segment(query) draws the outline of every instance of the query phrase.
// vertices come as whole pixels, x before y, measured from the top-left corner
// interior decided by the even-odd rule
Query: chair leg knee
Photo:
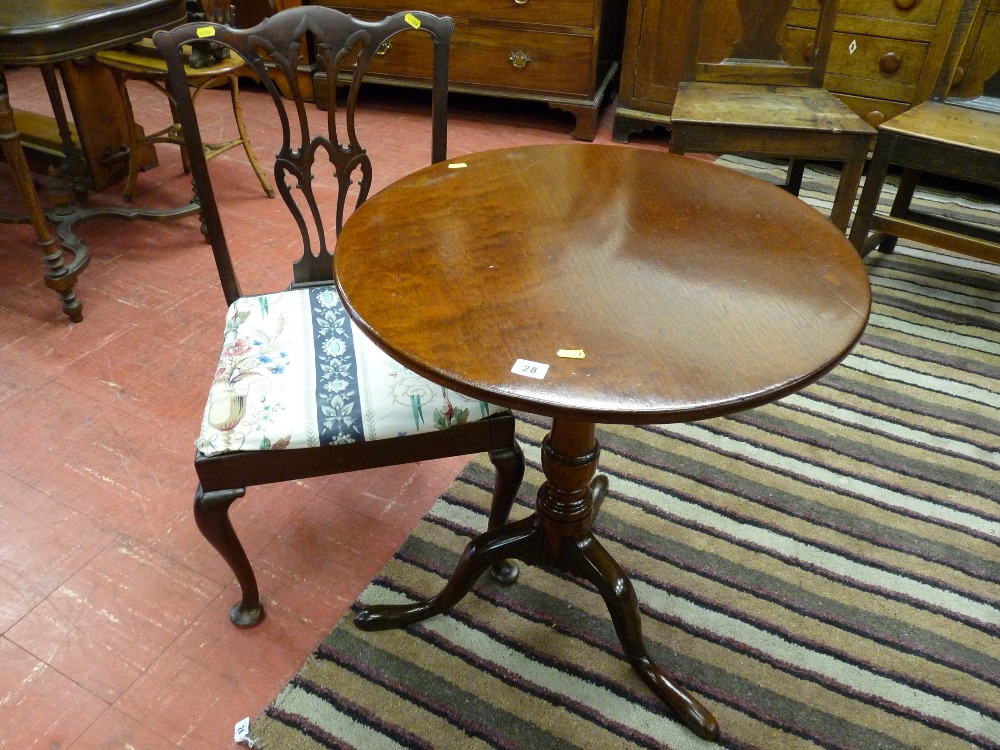
[[[233,623],[241,627],[249,627],[257,624],[263,616],[256,579],[245,551],[235,532],[229,517],[229,509],[233,502],[245,494],[245,488],[207,492],[199,485],[195,493],[194,514],[196,523],[203,536],[222,556],[236,577],[241,589],[242,599],[231,609],[230,618]]]

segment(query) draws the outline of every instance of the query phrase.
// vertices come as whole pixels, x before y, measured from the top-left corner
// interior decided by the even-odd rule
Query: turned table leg
[[[74,323],[82,320],[82,304],[77,298],[75,290],[77,276],[86,259],[79,259],[74,270],[67,269],[63,261],[62,250],[46,220],[30,173],[14,118],[14,113],[9,101],[7,82],[2,69],[0,69],[0,140],[6,160],[14,174],[16,185],[26,203],[30,222],[34,228],[43,256],[46,272],[46,284],[59,294],[64,312]]]

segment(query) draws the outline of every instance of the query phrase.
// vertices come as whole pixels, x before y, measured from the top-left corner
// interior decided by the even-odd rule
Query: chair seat
[[[881,125],[880,130],[941,144],[958,146],[994,156],[1000,155],[1000,131],[997,127],[997,113],[939,101],[927,101],[902,113]]]
[[[811,131],[854,133],[863,137],[872,135],[875,131],[834,95],[823,89],[793,86],[721,83],[691,81],[681,83],[671,115],[673,125],[691,122],[764,129],[772,128]]]
[[[334,287],[316,287],[237,299],[229,308],[222,352],[206,406],[197,447],[204,456],[234,451],[290,449],[369,441],[443,429],[459,424],[476,421],[504,409],[449,391],[412,372],[388,357],[350,320]]]

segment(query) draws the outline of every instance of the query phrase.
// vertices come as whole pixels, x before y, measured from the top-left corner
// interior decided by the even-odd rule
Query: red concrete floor
[[[44,285],[40,254],[28,225],[0,227],[0,737],[0,748],[216,748],[232,746],[233,724],[262,711],[338,620],[465,463],[464,457],[250,489],[232,513],[259,578],[268,616],[257,629],[237,630],[226,616],[239,591],[227,567],[197,532],[192,517],[194,440],[221,339],[225,307],[209,251],[192,218],[168,224],[98,221],[83,228],[93,259],[77,285],[86,318],[76,325],[61,314],[57,296]],[[228,229],[249,251],[239,253],[255,283],[277,289],[289,279],[288,261],[271,262],[266,250],[284,251],[293,241],[271,223],[280,206],[265,197],[241,151],[234,150],[212,162]],[[568,141],[573,118],[548,108],[480,97],[452,97],[449,156],[509,145]],[[388,93],[372,98],[361,134],[375,160],[376,190],[429,161],[428,116],[423,95]],[[158,146],[161,167],[140,175],[134,204],[163,207],[186,202],[191,191],[174,147]],[[46,112],[47,104],[39,73],[31,68],[8,72],[13,106]],[[132,84],[137,119],[151,131],[168,117],[166,103],[154,89]],[[227,96],[210,90],[199,103],[201,117],[220,137],[233,126]],[[256,124],[266,102],[259,91],[242,95],[257,150],[274,151],[275,131]],[[0,164],[0,198],[4,211],[21,209],[8,169]],[[90,199],[95,203],[120,204],[121,183]],[[603,114],[597,142],[609,142],[613,105]],[[640,147],[665,149],[662,135],[637,139]]]

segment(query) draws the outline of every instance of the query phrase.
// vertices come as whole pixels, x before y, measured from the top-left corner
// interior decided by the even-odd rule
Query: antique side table
[[[484,571],[510,557],[592,581],[605,600],[626,655],[642,679],[697,735],[714,740],[719,730],[712,713],[651,660],[643,643],[637,600],[629,578],[596,537],[591,527],[608,483],[596,474],[599,452],[594,425],[686,422],[745,410],[799,390],[833,368],[851,349],[865,329],[872,299],[865,267],[844,235],[814,209],[772,185],[699,160],[636,148],[569,144],[525,147],[485,152],[443,162],[405,177],[368,200],[345,224],[334,258],[337,282],[349,314],[392,357],[435,382],[497,404],[551,417],[553,426],[541,449],[545,482],[538,493],[535,514],[474,538],[443,591],[426,601],[396,606],[373,606],[355,615],[359,628],[380,629],[406,625],[444,611],[462,598]]]
[[[0,144],[28,210],[27,220],[32,224],[43,253],[47,285],[59,294],[65,314],[75,322],[82,320],[82,305],[75,292],[76,279],[90,260],[86,247],[78,242],[65,246],[74,258],[67,264],[63,261],[63,249],[46,221],[23,151],[3,71],[4,65],[36,65],[41,68],[56,119],[66,158],[72,162],[80,159],[70,131],[56,80],[55,64],[140,39],[160,29],[182,22],[186,17],[184,0],[54,0],[47,2],[26,2],[15,0],[0,0],[3,11],[0,15]],[[3,214],[0,221],[20,223],[26,219],[17,215]]]

